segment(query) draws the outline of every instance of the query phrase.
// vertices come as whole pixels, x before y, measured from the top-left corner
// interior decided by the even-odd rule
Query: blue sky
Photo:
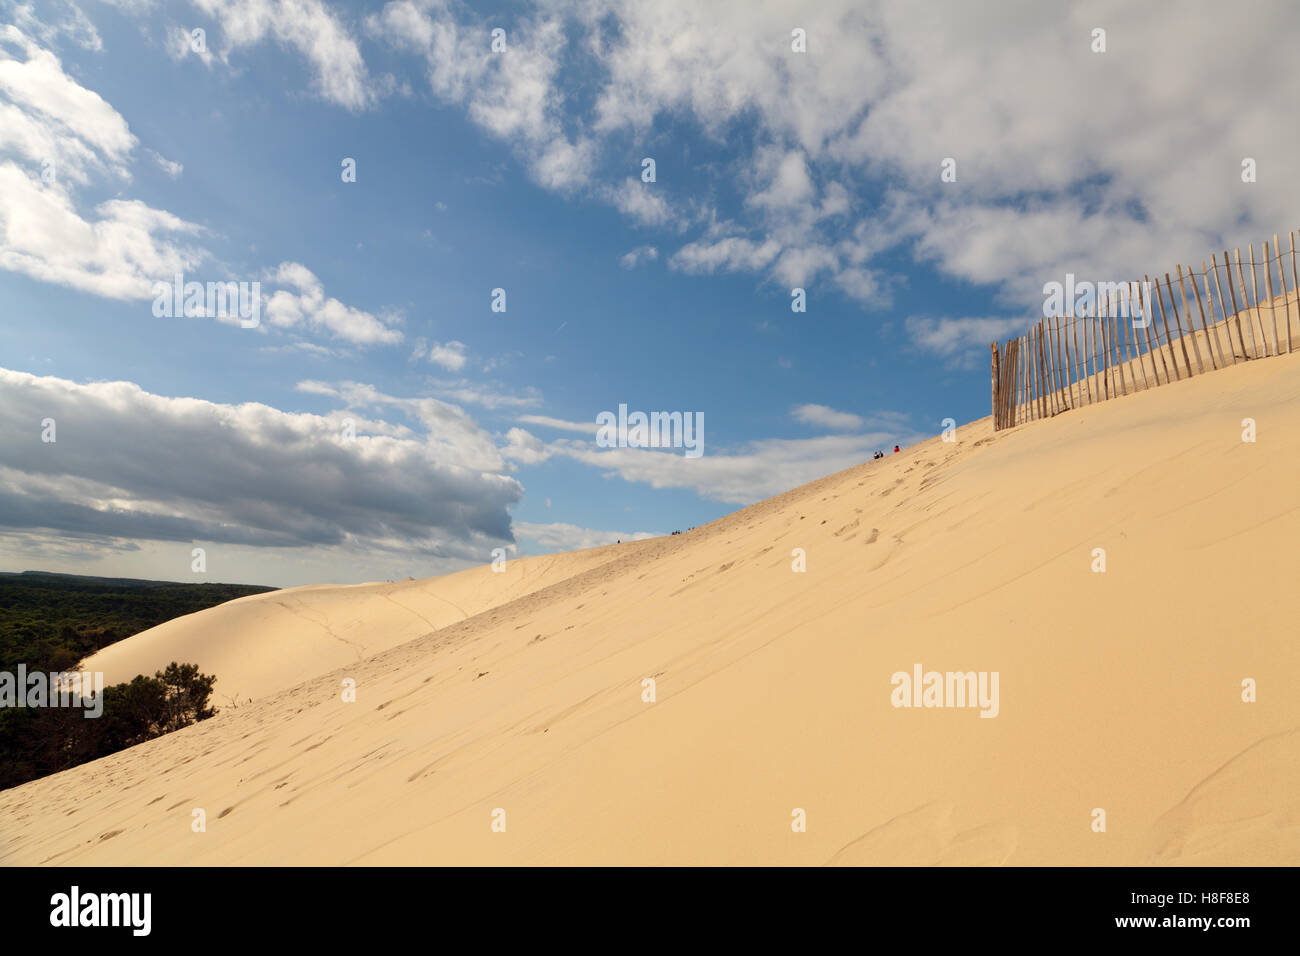
[[[531,555],[697,525],[765,497],[988,412],[987,342],[1018,332],[1042,311],[1041,285],[1065,274],[1119,281],[1287,229],[1296,194],[1289,114],[1297,81],[1265,55],[1267,38],[1295,28],[1294,14],[1261,6],[1249,24],[1207,32],[1109,2],[1071,7],[872,4],[554,2],[463,5],[436,0],[364,4],[235,0],[0,3],[0,442],[0,568],[287,584],[425,576],[488,561],[495,547]],[[187,280],[260,282],[262,322],[255,330],[213,317],[155,317],[151,286],[180,270]],[[703,413],[704,455],[690,460],[678,449],[598,448],[596,415],[618,409]],[[1260,181],[1240,182],[1243,156],[1258,159]],[[943,158],[957,158],[957,182],[939,182]],[[191,571],[192,548],[205,548],[207,572]],[[807,312],[791,311],[793,288],[806,289]],[[58,423],[55,442],[40,441],[46,417]],[[655,159],[655,182],[641,181],[643,158]],[[1107,50],[1092,49],[1095,27],[1107,28]],[[495,288],[506,290],[506,312],[490,309]],[[356,160],[356,182],[342,180],[343,160]],[[504,29],[505,51],[492,51],[492,29]],[[358,441],[337,437],[350,417]]]

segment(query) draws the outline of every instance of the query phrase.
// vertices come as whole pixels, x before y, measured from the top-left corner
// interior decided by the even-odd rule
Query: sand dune
[[[104,672],[107,684],[128,681],[137,674],[151,674],[173,661],[198,663],[204,673],[218,676],[213,698],[224,705],[241,705],[460,621],[614,559],[619,553],[612,546],[554,555],[508,560],[499,573],[486,566],[436,578],[346,586],[307,586],[254,595],[167,622],[104,649],[86,660],[84,668]]]
[[[1300,523],[1300,355],[1254,362],[996,434],[987,419],[959,429],[956,444],[934,440],[812,483],[682,535],[608,549],[525,592],[486,571],[465,573],[477,596],[454,621],[438,615],[461,583],[422,582],[401,592],[429,625],[386,611],[376,586],[298,594],[338,634],[367,634],[363,660],[337,647],[339,668],[130,751],[0,794],[0,860],[13,864],[465,863],[997,864],[1290,863],[1300,862],[1300,652],[1293,609]],[[890,676],[920,663],[926,670],[999,672],[999,708],[992,720],[969,708],[894,708]],[[303,617],[250,598],[176,624],[199,640],[268,650]],[[305,629],[290,641],[293,673],[260,672],[261,687],[290,686],[331,644]],[[339,700],[344,677],[357,680],[357,703]],[[1241,441],[1242,418],[1257,421],[1258,442]],[[1244,678],[1258,682],[1258,702],[1240,700]],[[1093,548],[1106,549],[1107,572],[1093,573]],[[793,548],[806,551],[807,572],[791,571]],[[207,832],[191,832],[193,809],[206,811]],[[643,702],[643,678],[657,681],[657,701]],[[795,809],[806,811],[807,832],[791,831]],[[1092,831],[1095,808],[1106,811],[1106,832]],[[495,809],[505,811],[506,832],[492,831]]]

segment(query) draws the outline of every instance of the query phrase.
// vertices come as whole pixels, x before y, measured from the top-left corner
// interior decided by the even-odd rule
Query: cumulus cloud
[[[792,409],[791,415],[798,422],[837,431],[845,431],[861,428],[865,421],[860,415],[836,410],[825,405],[813,404],[803,404]]]
[[[670,260],[670,265],[687,273],[706,274],[718,271],[733,271],[737,270],[754,271],[764,268],[774,260],[781,248],[779,243],[771,239],[761,242],[741,237],[731,236],[714,241],[704,240],[688,243],[678,250]]]
[[[656,261],[659,256],[658,250],[655,246],[645,245],[636,247],[619,258],[620,266],[625,269],[633,269],[643,262],[649,262]]]
[[[387,321],[368,312],[348,306],[336,299],[325,295],[322,283],[308,268],[299,263],[283,262],[269,276],[269,281],[288,287],[275,290],[265,304],[265,313],[270,326],[290,329],[303,327],[326,332],[345,341],[363,345],[392,344],[402,341],[404,335]]]
[[[672,207],[662,193],[663,187],[657,183],[646,183],[637,178],[627,178],[620,186],[607,190],[607,198],[619,211],[640,224],[652,226],[664,225],[673,221],[676,217]]]
[[[566,44],[563,14],[544,10],[509,21],[505,51],[493,52],[491,30],[500,24],[474,18],[468,9],[443,0],[394,0],[366,20],[369,31],[395,48],[424,57],[430,89],[440,99],[463,107],[472,120],[495,137],[513,145],[535,180],[544,187],[567,193],[588,183],[595,157],[593,141],[583,136],[570,136],[564,128],[564,97],[558,79]]]
[[[1012,0],[998,14],[955,0],[918,5],[900,0],[826,0],[821,3],[669,0],[620,5],[597,2],[552,3],[510,27],[508,54],[490,53],[489,22],[445,0],[395,0],[367,22],[391,47],[423,56],[435,95],[460,106],[485,129],[515,145],[537,181],[565,192],[584,184],[639,225],[689,227],[661,194],[628,177],[626,142],[643,140],[667,122],[690,127],[712,141],[742,144],[734,160],[701,177],[706,190],[735,192],[736,222],[724,235],[707,229],[666,257],[672,267],[690,273],[753,271],[787,284],[824,281],[828,288],[876,309],[888,305],[899,262],[920,261],[955,279],[990,285],[1009,306],[1033,307],[1043,282],[1069,271],[1124,278],[1147,263],[1162,266],[1280,230],[1279,211],[1300,206],[1300,180],[1285,174],[1295,153],[1294,132],[1277,118],[1300,94],[1300,75],[1275,54],[1275,39],[1300,30],[1300,9],[1276,4],[1207,32],[1202,24],[1221,19],[1210,0],[1197,0],[1172,22],[1156,7],[1109,2],[1072,10]],[[1238,166],[1245,155],[1270,171],[1267,188],[1242,188]],[[1104,56],[1090,50],[1091,29],[1104,19],[1112,45]],[[807,30],[808,53],[795,55],[788,44],[792,23]],[[940,183],[940,160],[957,161],[957,182]],[[1228,68],[1243,62],[1260,64],[1254,73]],[[606,158],[619,173],[600,180]]]
[[[273,548],[340,546],[434,556],[482,557],[485,541],[512,541],[507,509],[520,499],[523,488],[506,473],[490,439],[460,410],[431,399],[399,400],[349,382],[335,391],[358,405],[399,405],[420,427],[366,429],[368,419],[355,420],[356,439],[346,439],[344,412],[319,415],[284,411],[259,404],[230,405],[150,394],[131,382],[79,383],[0,369],[0,443],[7,451],[0,469],[0,529],[23,534],[51,531],[64,534],[135,541],[194,541]],[[42,421],[53,419],[56,441],[42,442]]]
[[[451,341],[444,344],[435,341],[429,345],[428,357],[431,362],[453,372],[458,371],[464,367],[467,361],[465,344],[458,341]]]
[[[523,429],[512,426],[506,433],[507,443],[501,450],[502,457],[525,464],[537,464],[547,460],[551,456],[551,451],[540,439]]]
[[[127,160],[137,141],[122,116],[98,94],[84,87],[66,73],[58,56],[43,48],[13,25],[0,28],[0,137],[0,151],[15,153],[39,168],[52,161],[55,177],[85,184],[93,174],[108,172],[128,178]]]
[[[378,96],[378,89],[369,76],[362,54],[347,25],[321,0],[295,0],[290,3],[273,0],[191,0],[198,9],[221,25],[222,60],[229,62],[232,52],[270,40],[294,50],[308,61],[314,72],[314,87],[324,99],[351,110],[361,110],[371,105]]]
[[[972,367],[976,347],[983,347],[983,352],[978,353],[981,361],[987,361],[987,347],[991,342],[1022,332],[1027,322],[1022,318],[993,318],[989,317],[959,318],[938,318],[913,316],[906,320],[905,327],[913,345],[919,349],[964,367]]]
[[[133,300],[150,298],[153,281],[195,268],[208,256],[204,250],[185,239],[201,233],[201,227],[136,200],[109,200],[95,207],[93,216],[83,219],[67,190],[42,182],[37,174],[26,172],[13,162],[0,162],[0,268],[111,299]]]
[[[122,116],[107,101],[66,74],[59,59],[11,24],[0,29],[0,268],[102,297],[124,301],[152,299],[155,282],[171,282],[176,274],[191,274],[214,257],[199,243],[205,227],[136,200],[111,198],[86,211],[80,208],[74,188],[107,176],[129,181],[129,160],[138,143]],[[321,281],[303,265],[286,261],[270,274],[269,283],[281,285],[266,305],[271,327],[319,331],[357,345],[392,344],[403,339],[393,317],[380,317],[325,296]],[[149,149],[144,153],[166,174],[176,179],[184,167]]]

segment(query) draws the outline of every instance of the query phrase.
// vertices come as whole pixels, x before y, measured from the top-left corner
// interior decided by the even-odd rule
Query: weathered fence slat
[[[1180,339],[1184,341],[1183,348],[1186,355],[1185,338],[1191,339],[1196,360],[1197,374],[1204,374],[1204,367],[1193,320],[1186,294],[1182,265],[1176,266],[1180,289],[1180,294],[1183,304],[1183,311],[1187,316],[1187,330],[1190,334],[1184,337],[1181,328],[1181,318],[1179,318],[1180,328]],[[1176,304],[1175,311],[1177,316]]]
[[[1170,302],[1170,306],[1175,316],[1175,325],[1179,333],[1178,338],[1189,378],[1195,374],[1192,370],[1190,355],[1188,351],[1184,334],[1181,317],[1173,294],[1170,274],[1166,272],[1166,281]]]
[[[1174,381],[1180,381],[1182,376],[1178,366],[1176,355],[1172,346],[1172,339],[1163,302],[1164,295],[1160,288],[1157,276],[1155,284],[1157,296],[1157,302],[1165,335],[1165,340],[1162,353],[1162,359],[1167,352],[1169,364],[1173,366]]]
[[[1252,272],[1252,285],[1256,287],[1255,305],[1252,311],[1248,291],[1246,287],[1239,248],[1235,250],[1236,254],[1238,276],[1241,286],[1243,311],[1247,311],[1246,324],[1250,334],[1253,357],[1257,359],[1267,356],[1267,346],[1263,339],[1263,330],[1261,325],[1259,330],[1260,334],[1258,340],[1255,333],[1256,317],[1258,310],[1257,281],[1255,275],[1253,261],[1253,244],[1250,251],[1250,261]]]
[[[1219,367],[1210,333],[1210,329],[1207,323],[1203,304],[1195,275],[1189,265],[1188,272],[1188,277],[1196,298],[1202,329],[1205,333],[1208,353],[1213,369],[1217,370]]]
[[[1138,284],[1141,307],[1144,324],[1143,331],[1147,347],[1147,353],[1150,358],[1152,366],[1152,373],[1156,386],[1161,385],[1157,363],[1157,350],[1153,347],[1151,329],[1153,325],[1153,306],[1145,292],[1150,283],[1144,282]]]
[[[1296,297],[1296,320],[1300,320],[1300,277],[1296,273],[1296,234],[1291,232],[1291,289],[1295,291]],[[1287,305],[1287,355],[1291,355],[1291,307]]]
[[[1236,348],[1232,339],[1232,317],[1228,310],[1222,294],[1222,287],[1219,277],[1219,268],[1216,256],[1212,255],[1211,264],[1212,264],[1215,283],[1215,288],[1221,311],[1223,315],[1223,323],[1228,345],[1228,354],[1232,364],[1236,365]],[[1229,282],[1231,291],[1231,277],[1229,272]],[[1243,358],[1244,356],[1244,342],[1243,344]],[[1240,330],[1238,321],[1238,332]]]
[[[1215,313],[1214,299],[1210,287],[1209,264],[1203,260],[1202,265],[1202,278],[1204,285],[1204,300],[1209,309],[1209,322],[1207,334],[1213,339],[1213,348],[1217,351],[1219,359],[1218,367],[1224,368],[1231,364],[1230,356],[1224,351],[1218,332],[1219,323]],[[1226,321],[1224,325],[1226,331]]]
[[[1078,364],[1081,355],[1079,341],[1079,322],[1072,309],[1070,321],[1071,331],[1073,342],[1073,353],[1076,366],[1075,373],[1079,380],[1080,404],[1091,404],[1090,390],[1086,391],[1087,385],[1086,375],[1081,373]]]

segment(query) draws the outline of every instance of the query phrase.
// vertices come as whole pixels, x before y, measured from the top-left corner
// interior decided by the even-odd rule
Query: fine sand
[[[243,703],[194,728],[0,794],[0,861],[12,864],[1294,864],[1300,861],[1300,655],[1294,606],[1300,559],[1300,354],[1250,362],[993,435],[988,419],[958,428],[955,444],[935,439],[770,499],[685,534],[407,584],[305,589],[246,599],[156,628],[100,655],[113,678],[172,659],[195,660]],[[918,664],[926,670],[999,672],[999,714],[990,720],[970,708],[894,708],[890,676]],[[1242,419],[1256,421],[1258,441],[1242,442]],[[340,699],[344,678],[356,680],[356,703]],[[807,572],[791,571],[794,548],[806,552]],[[1258,701],[1242,702],[1244,679],[1256,682]],[[1095,548],[1105,549],[1106,573],[1093,573]],[[655,680],[656,701],[643,701],[643,678]],[[194,810],[206,811],[206,832],[193,832]],[[795,810],[806,812],[806,832],[792,831]],[[1105,810],[1105,832],[1093,832],[1096,809]]]
[[[83,663],[85,669],[104,672],[107,685],[129,680],[138,674],[153,674],[172,661],[200,663],[203,673],[217,675],[213,701],[222,706],[241,705],[366,658],[578,574],[618,557],[614,548],[598,549],[506,561],[506,572],[493,572],[488,565],[436,578],[345,586],[307,586],[254,595],[170,621],[101,650]]]

